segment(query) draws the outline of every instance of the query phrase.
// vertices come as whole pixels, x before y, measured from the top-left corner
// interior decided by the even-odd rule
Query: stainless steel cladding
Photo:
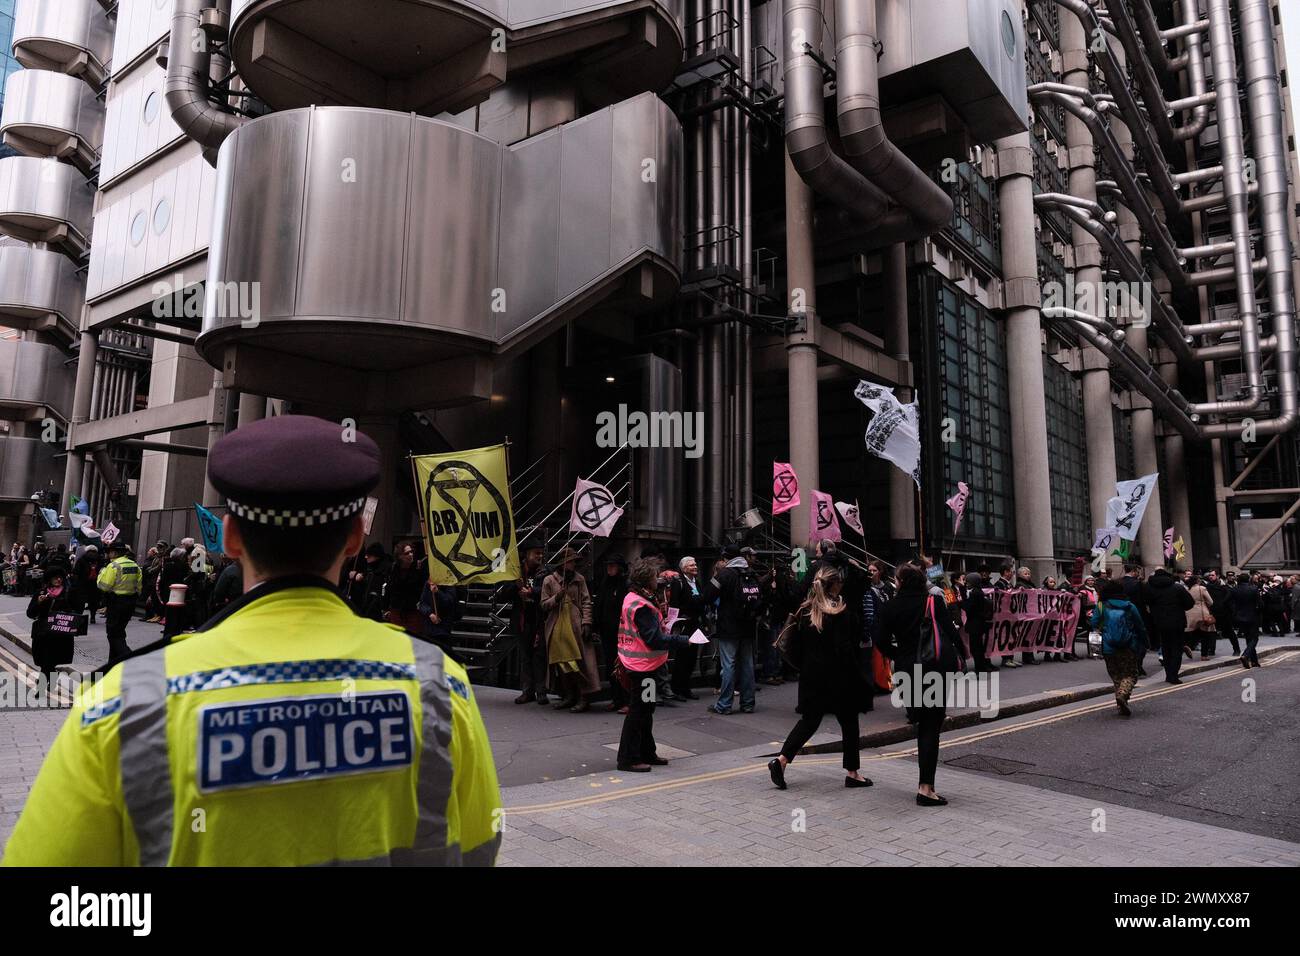
[[[166,269],[201,252],[209,243],[216,183],[216,171],[196,152],[176,165],[157,164],[153,179],[127,190],[116,190],[103,194],[96,220],[87,284],[86,299],[93,301],[156,272],[163,281],[171,279]]]
[[[386,111],[334,107],[281,112],[252,121],[231,136],[221,151],[208,287],[256,291],[257,319],[223,309],[222,297],[210,296],[198,349],[217,366],[227,343],[374,371],[409,368],[470,350],[509,351],[528,344],[579,309],[624,293],[631,272],[644,307],[661,303],[676,290],[681,252],[679,211],[681,128],[664,103],[646,93],[509,148],[450,123]]]
[[[62,451],[62,445],[45,442],[38,438],[22,438],[0,432],[0,499],[28,499],[33,491],[57,485],[58,480],[62,478],[62,465],[54,456]]]
[[[248,89],[278,110],[317,105],[365,106],[423,113],[455,112],[479,102],[507,76],[564,60],[573,60],[573,79],[582,86],[586,101],[597,108],[641,92],[661,90],[671,81],[683,50],[683,0],[489,0],[479,3],[436,0],[234,0],[230,51]]]
[[[943,15],[936,15],[933,0],[892,0],[878,4],[880,36],[884,51],[878,66],[882,93],[890,99],[908,100],[939,92],[967,124],[972,141],[983,142],[1022,131],[1028,127],[1024,40],[1020,0],[949,0],[943,4]]]
[[[169,33],[175,0],[118,0],[112,59],[114,71],[119,73],[146,51],[152,51]]]
[[[62,349],[55,345],[37,342],[9,339],[0,341],[0,415],[6,417],[15,412],[21,414],[40,409],[47,409],[66,422],[71,412],[74,372],[68,365]]]
[[[58,245],[70,254],[77,255],[85,248],[91,225],[92,193],[83,175],[71,166],[53,159],[11,156],[0,160],[0,232],[27,241],[45,241]]]
[[[102,5],[96,0],[18,0],[14,10],[13,50],[16,58],[29,69],[50,70],[73,75],[84,75],[89,84],[98,85],[104,78],[112,41],[112,28]],[[136,0],[152,4],[157,0]]]
[[[98,161],[104,130],[104,107],[90,86],[75,77],[43,70],[25,70],[11,74],[5,85],[3,111],[0,115],[0,131],[5,143],[23,154],[31,156],[66,158],[84,173],[89,173]]]
[[[120,80],[114,80],[108,92],[100,174],[100,189],[109,187],[116,178],[182,136],[164,101],[165,70],[151,62]]]
[[[0,243],[0,322],[10,327],[50,332],[69,342],[77,329],[84,299],[83,285],[76,274],[76,263],[60,253],[6,240]]]

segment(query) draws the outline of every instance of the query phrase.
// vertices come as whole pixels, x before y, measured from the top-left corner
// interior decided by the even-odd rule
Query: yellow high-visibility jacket
[[[409,637],[398,628],[357,617],[322,579],[301,577],[262,583],[226,609],[206,630],[127,660],[83,693],[46,757],[2,860],[8,866],[393,864],[398,865],[492,865],[500,843],[501,800],[489,742],[466,673],[435,646]]]
[[[97,587],[101,591],[120,596],[132,596],[140,593],[142,585],[142,573],[138,565],[131,558],[123,556],[115,559],[102,568],[97,578]]]

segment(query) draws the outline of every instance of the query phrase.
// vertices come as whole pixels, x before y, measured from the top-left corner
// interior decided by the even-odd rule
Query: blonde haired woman
[[[841,727],[846,787],[869,787],[873,783],[859,772],[859,713],[869,708],[871,691],[861,663],[861,621],[840,595],[843,585],[842,572],[834,566],[824,565],[817,570],[807,597],[796,612],[786,652],[799,670],[798,706],[801,717],[790,733],[779,755],[768,764],[772,780],[778,789],[786,789],[784,771],[799,751],[818,730],[826,714],[834,714]]]

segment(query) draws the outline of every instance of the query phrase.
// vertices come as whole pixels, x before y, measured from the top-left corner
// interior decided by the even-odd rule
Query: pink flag
[[[1174,528],[1171,527],[1165,530],[1163,537],[1163,543],[1164,557],[1167,559],[1174,557],[1175,552],[1174,543]]]
[[[964,481],[958,481],[958,492],[946,502],[947,506],[954,511],[954,526],[953,533],[956,534],[963,516],[970,490]]]
[[[841,531],[833,499],[831,495],[816,490],[812,491],[812,519],[810,523],[810,541],[825,540],[838,541],[842,539]]]
[[[772,495],[772,515],[780,514],[792,509],[800,504],[799,484],[797,476],[791,465],[774,461],[773,467],[774,473]]]

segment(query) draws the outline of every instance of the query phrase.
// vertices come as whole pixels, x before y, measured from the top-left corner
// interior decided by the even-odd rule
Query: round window
[[[142,112],[144,124],[150,124],[155,120],[158,115],[160,106],[160,95],[155,91],[149,93],[144,103]]]
[[[153,230],[156,235],[161,235],[167,228],[170,222],[170,216],[171,212],[168,200],[164,198],[159,201],[155,207],[153,214]]]
[[[133,218],[130,227],[130,240],[132,245],[138,245],[143,239],[146,233],[147,219],[146,215],[144,211],[139,211]]]
[[[1014,58],[1017,51],[1017,33],[1015,25],[1008,11],[1002,11],[1001,26],[1002,40],[1008,56]]]

